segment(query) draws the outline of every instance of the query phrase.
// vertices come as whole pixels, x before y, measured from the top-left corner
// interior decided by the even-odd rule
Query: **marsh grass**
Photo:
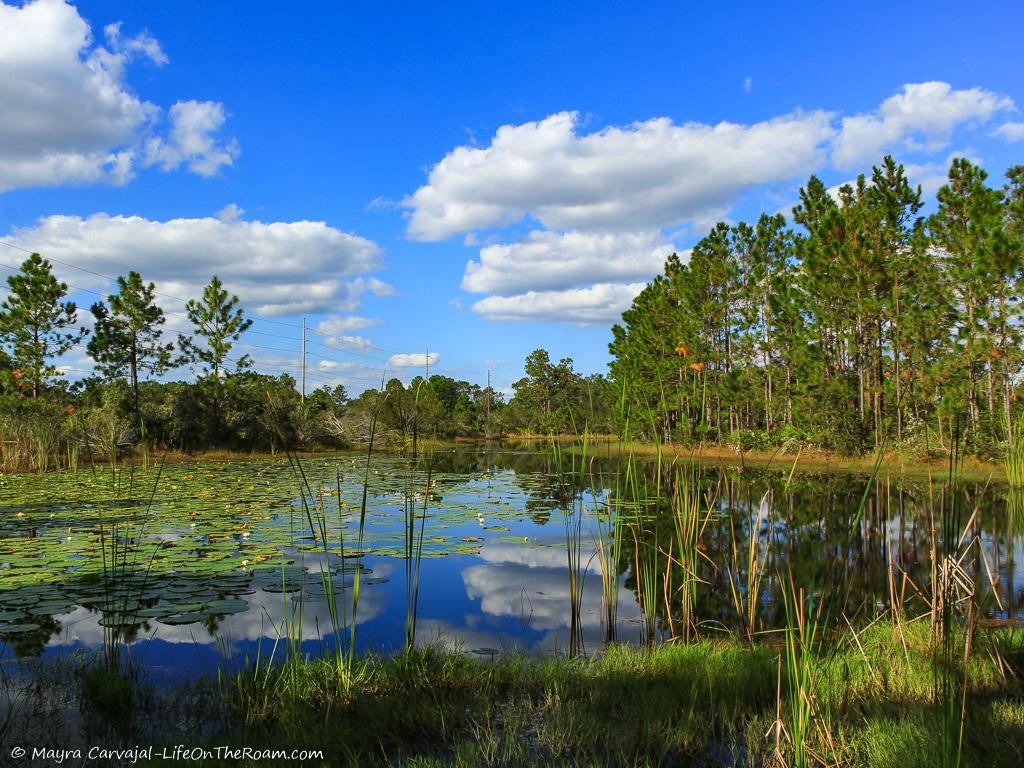
[[[653,648],[656,640],[659,588],[659,575],[657,566],[658,544],[656,532],[651,543],[647,542],[647,534],[638,523],[629,523],[629,529],[633,542],[633,566],[637,598],[643,621],[643,639],[648,649]]]
[[[407,486],[404,502],[405,589],[406,593],[406,611],[405,650],[408,655],[414,651],[416,643],[416,633],[420,588],[420,577],[428,503],[430,499],[432,483],[433,457],[432,451],[428,456],[426,477],[422,493],[422,505],[417,515],[417,497]]]
[[[615,505],[621,494],[606,491],[596,499],[593,512],[594,531],[593,536],[601,572],[602,608],[606,642],[612,642],[616,637],[618,602],[618,564],[622,554],[623,526],[617,523],[618,514]]]
[[[568,578],[569,616],[569,635],[567,651],[570,657],[576,656],[581,650],[581,624],[583,591],[587,566],[582,559],[582,540],[583,522],[586,512],[581,494],[577,491],[586,477],[589,460],[589,442],[585,430],[578,438],[580,451],[578,455],[565,454],[557,442],[552,444],[552,453],[557,475],[557,499],[562,518]]]
[[[939,604],[931,613],[940,619],[940,662],[935,671],[934,682],[936,703],[940,713],[941,765],[945,768],[959,768],[962,758],[964,729],[967,701],[967,680],[960,677],[958,664],[957,635],[954,626],[960,605],[974,595],[966,595],[960,558],[954,556],[961,544],[961,510],[959,488],[959,420],[957,422],[953,449],[950,454],[948,476],[949,493],[940,509],[942,559],[935,591]],[[969,655],[972,625],[963,634],[965,660]],[[973,622],[973,609],[968,620]]]
[[[730,541],[730,560],[726,567],[731,597],[741,634],[751,646],[760,628],[759,610],[770,551],[771,537],[763,535],[768,526],[772,507],[772,490],[767,489],[761,499],[755,517],[748,516],[748,529],[744,538],[742,531],[737,535],[735,518],[731,514],[729,519]]]
[[[154,543],[149,557],[141,561],[144,556],[142,544],[161,480],[164,464],[161,459],[140,523],[134,526],[131,516],[120,522],[114,514],[108,522],[104,511],[99,514],[99,527],[102,564],[102,578],[107,598],[106,622],[103,627],[102,655],[104,672],[112,676],[134,677],[138,671],[131,658],[131,642],[134,629],[139,623],[139,611],[149,584],[154,561],[159,545]],[[134,492],[135,476],[134,465],[119,468],[111,464],[113,483],[119,495],[124,493],[122,482],[125,472],[129,472],[128,497]]]
[[[392,657],[365,656],[347,695],[327,659],[305,663],[296,681],[280,672],[278,684],[253,691],[244,686],[231,704],[248,725],[246,740],[270,739],[278,746],[314,744],[325,749],[331,765],[580,765],[585,766],[696,765],[769,766],[777,746],[771,735],[781,694],[788,737],[801,728],[803,764],[785,734],[780,748],[785,765],[889,765],[904,768],[931,768],[938,764],[937,719],[929,705],[934,671],[943,663],[929,639],[926,621],[908,626],[906,656],[886,620],[863,630],[859,646],[844,641],[827,650],[820,645],[825,633],[816,611],[798,591],[792,599],[794,633],[781,641],[784,669],[779,685],[779,646],[774,640],[749,646],[737,638],[666,644],[647,651],[613,643],[601,656],[531,659],[509,654],[485,661],[430,648]],[[968,699],[974,736],[964,738],[965,765],[1016,767],[1024,730],[1024,707],[1019,680],[1024,653],[1020,638],[1002,630],[988,639],[1000,655],[979,654],[957,662],[956,671],[968,670],[972,684]]]
[[[1005,462],[1007,479],[1011,489],[1018,490],[1024,489],[1024,413],[1017,418],[1015,422],[1007,420],[1007,444],[1005,456]]]
[[[700,569],[703,561],[713,564],[701,549],[703,536],[710,520],[717,500],[718,490],[709,491],[706,497],[701,496],[697,474],[692,466],[676,470],[673,486],[672,504],[674,536],[668,554],[669,569],[674,564],[682,581],[677,590],[682,628],[681,634],[677,634],[673,625],[672,635],[686,641],[690,641],[698,637],[699,621],[696,611],[698,585],[702,583]],[[667,615],[672,616],[671,606],[675,600],[668,593],[669,578],[665,578],[665,596]]]
[[[831,765],[839,762],[836,758],[837,747],[831,731],[827,710],[819,701],[819,676],[827,675],[830,655],[821,653],[821,634],[828,621],[821,603],[815,605],[801,589],[797,589],[790,573],[788,582],[783,589],[783,598],[788,626],[784,630],[784,650],[780,667],[780,678],[784,676],[787,694],[784,705],[780,700],[777,709],[779,719],[774,729],[776,740],[775,754],[785,764],[794,768],[807,768],[813,765]],[[781,718],[784,710],[789,717]],[[779,688],[781,700],[782,684]]]

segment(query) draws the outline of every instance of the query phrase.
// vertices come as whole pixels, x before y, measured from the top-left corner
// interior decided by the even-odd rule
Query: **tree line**
[[[755,223],[718,224],[694,248],[687,263],[674,254],[613,328],[611,377],[637,435],[665,441],[730,443],[747,448],[806,442],[847,453],[867,452],[886,442],[944,452],[959,438],[978,455],[992,452],[1006,439],[1017,412],[1022,368],[1021,331],[1024,318],[1024,165],[1008,169],[1003,186],[991,185],[984,170],[965,159],[954,159],[932,215],[924,216],[922,190],[909,183],[904,167],[888,156],[870,172],[832,192],[815,176],[800,190],[791,228],[782,214],[762,214]]]
[[[352,445],[365,441],[373,428],[382,442],[409,447],[426,438],[593,432],[682,444],[717,443],[742,449],[813,445],[849,454],[887,445],[944,453],[957,441],[979,456],[997,452],[1020,413],[1024,271],[1024,166],[1011,167],[1002,186],[991,185],[984,170],[964,159],[956,159],[928,217],[920,188],[910,185],[903,167],[887,156],[871,173],[831,191],[815,176],[800,190],[791,226],[782,214],[762,214],[755,223],[717,224],[684,261],[674,253],[612,329],[610,375],[581,375],[568,357],[556,362],[541,348],[526,357],[523,376],[506,392],[441,375],[389,380],[352,398],[343,386],[321,387],[302,399],[292,376],[260,374],[234,347],[253,322],[216,276],[184,309],[192,330],[167,339],[154,287],[134,271],[117,279],[116,291],[91,307],[92,331],[78,323],[78,310],[44,258],[33,253],[7,281],[9,293],[0,305],[0,461],[5,466],[42,466],[83,448],[107,455],[140,444],[186,451],[220,448],[255,450]],[[70,383],[55,362],[84,341],[94,369]],[[192,381],[167,381],[166,373],[184,365],[195,371]]]
[[[83,451],[106,458],[139,447],[194,451],[216,448],[256,450],[350,446],[367,440],[373,424],[380,444],[415,446],[416,440],[518,433],[544,434],[572,431],[575,416],[609,391],[607,381],[601,376],[582,377],[568,358],[552,364],[546,351],[538,350],[528,357],[526,377],[514,384],[510,402],[493,388],[438,375],[414,378],[408,385],[394,377],[352,399],[344,386],[323,386],[302,398],[293,377],[255,372],[250,356],[236,353],[236,345],[253,322],[215,275],[198,299],[187,301],[184,311],[192,330],[171,339],[165,332],[166,316],[156,301],[155,287],[134,271],[117,279],[115,292],[90,307],[92,329],[82,326],[77,305],[67,299],[68,286],[56,278],[49,262],[34,252],[7,281],[8,292],[0,307],[0,465],[7,468],[45,467],[86,460]],[[71,382],[57,362],[83,342],[93,368]],[[187,365],[195,374],[193,381],[161,380],[168,372]],[[614,429],[606,412],[604,430]]]

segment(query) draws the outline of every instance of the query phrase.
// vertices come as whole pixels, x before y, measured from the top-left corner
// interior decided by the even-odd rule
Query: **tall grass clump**
[[[63,407],[56,403],[31,401],[26,400],[6,405],[0,415],[0,471],[8,472],[29,471],[42,473],[67,466],[77,465],[78,450],[82,437],[75,410],[72,406]]]
[[[941,566],[932,568],[938,579],[933,589],[938,605],[933,607],[932,614],[938,621],[940,663],[936,665],[934,676],[934,697],[939,710],[940,727],[939,732],[942,768],[959,768],[961,760],[966,712],[967,679],[961,680],[960,671],[967,675],[966,659],[970,650],[971,627],[963,634],[965,645],[962,656],[956,645],[957,633],[955,625],[959,606],[972,597],[969,593],[971,582],[960,563],[967,553],[957,557],[963,539],[961,532],[960,476],[962,467],[960,448],[959,420],[957,420],[953,447],[950,453],[948,472],[948,496],[943,498],[940,513],[941,535]],[[933,543],[933,559],[937,548]],[[974,619],[972,610],[969,622]]]
[[[405,586],[406,590],[406,616],[405,651],[408,656],[415,650],[415,644],[420,584],[420,573],[423,551],[425,527],[432,480],[433,454],[428,455],[428,467],[422,495],[422,507],[417,515],[417,496],[407,490],[404,501]]]
[[[1007,430],[1008,436],[1005,457],[1007,479],[1011,489],[1018,490],[1024,489],[1024,413],[1017,418],[1015,422],[1007,420]]]
[[[102,657],[104,671],[117,677],[130,678],[135,673],[130,654],[131,647],[129,633],[137,623],[143,597],[149,585],[149,581],[159,544],[154,544],[149,557],[144,560],[141,544],[145,539],[145,527],[151,516],[164,465],[163,458],[159,465],[140,525],[134,528],[131,518],[121,522],[114,516],[108,523],[104,512],[100,511],[99,522],[101,560],[101,578],[104,586],[106,617],[103,622]],[[128,494],[134,490],[134,465],[128,468],[130,476]],[[118,482],[116,486],[119,496],[123,486]],[[126,470],[122,468],[118,475],[122,476]]]
[[[725,566],[733,605],[741,632],[748,645],[753,645],[759,626],[758,608],[761,602],[762,591],[770,550],[771,538],[766,536],[762,543],[762,532],[771,507],[771,489],[767,489],[761,499],[755,516],[748,515],[748,529],[744,546],[738,543],[735,519],[730,514],[730,562]]]
[[[613,641],[616,636],[618,601],[618,565],[622,550],[622,538],[623,526],[619,521],[615,505],[619,498],[619,494],[606,491],[595,500],[593,516],[596,530],[594,536],[597,555],[601,572],[602,604],[606,641]]]
[[[583,590],[586,568],[582,561],[582,525],[585,512],[581,495],[577,490],[577,486],[582,486],[589,459],[589,440],[585,431],[578,439],[579,455],[567,457],[556,440],[551,444],[558,478],[558,500],[562,515],[567,564],[570,616],[568,654],[575,657],[580,651],[580,637]]]
[[[323,559],[320,571],[321,585],[324,590],[333,639],[339,675],[347,677],[347,670],[341,662],[343,657],[338,651],[343,641],[345,625],[344,615],[339,609],[330,560],[331,553],[327,506],[322,487],[318,486],[315,494],[298,457],[290,452],[286,453],[289,463],[299,480],[299,493],[304,514],[313,540],[319,543]],[[300,590],[297,629],[288,633],[293,657],[300,655],[302,639],[301,633],[304,604],[304,590]],[[340,554],[344,555],[344,537],[341,516],[341,482],[340,473],[336,473],[339,517],[339,542]],[[288,595],[284,588],[284,573],[282,569],[282,596]]]
[[[356,554],[362,556],[365,541],[366,521],[368,510],[369,486],[372,463],[373,451],[380,411],[386,396],[384,374],[382,373],[381,383],[370,424],[364,468],[357,534]],[[356,568],[352,588],[351,623],[347,653],[346,666],[350,676],[355,658],[357,617],[361,578],[361,568]]]
[[[784,648],[780,663],[779,701],[777,707],[777,720],[774,728],[776,739],[776,755],[782,764],[795,768],[807,768],[813,765],[830,765],[835,763],[834,756],[837,750],[829,725],[827,714],[819,699],[818,691],[824,664],[821,654],[822,634],[827,623],[822,601],[815,605],[802,588],[797,589],[791,573],[782,590],[787,625],[784,629]],[[785,682],[785,703],[782,702],[783,678]]]
[[[676,472],[673,488],[672,507],[675,537],[670,543],[667,569],[673,564],[677,564],[683,581],[678,589],[682,631],[681,636],[684,641],[694,640],[698,633],[698,621],[696,613],[697,589],[702,580],[699,572],[701,559],[711,562],[700,549],[702,537],[711,518],[714,505],[714,495],[702,500],[696,471],[692,467]],[[671,616],[671,598],[667,591],[668,579],[666,575],[666,607]]]
[[[657,564],[658,544],[656,533],[653,542],[649,543],[645,541],[647,533],[639,522],[631,522],[629,526],[634,546],[633,565],[638,604],[643,618],[643,637],[648,648],[653,647],[656,636],[657,621],[658,587],[659,576]],[[665,576],[671,571],[666,570]]]

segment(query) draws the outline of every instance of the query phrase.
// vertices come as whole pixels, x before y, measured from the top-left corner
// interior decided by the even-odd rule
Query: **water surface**
[[[967,483],[953,493],[942,481],[881,479],[709,466],[682,470],[684,490],[697,500],[702,522],[695,566],[699,581],[687,581],[681,567],[673,496],[680,493],[677,469],[641,463],[640,480],[626,476],[622,459],[599,455],[580,472],[545,451],[510,451],[474,447],[437,453],[428,461],[380,455],[371,458],[362,547],[358,539],[366,459],[357,453],[303,458],[300,469],[284,458],[169,463],[159,467],[0,477],[0,659],[47,658],[100,649],[113,638],[128,638],[133,660],[154,680],[170,680],[275,654],[297,638],[308,655],[333,647],[335,623],[350,625],[352,589],[358,571],[360,586],[355,636],[358,649],[386,653],[401,649],[406,637],[407,516],[411,509],[422,543],[416,641],[459,647],[469,653],[598,651],[606,640],[664,642],[681,627],[680,590],[694,588],[694,617],[702,633],[735,632],[744,622],[734,598],[755,583],[758,629],[771,629],[784,621],[776,573],[816,594],[830,596],[832,610],[854,618],[884,611],[894,596],[923,610],[932,575],[931,548],[940,508],[955,509],[965,533],[956,558],[988,617],[1005,620],[1024,616],[1022,535],[1007,507],[1005,487]],[[602,586],[601,542],[607,555],[617,527],[620,541],[613,577]],[[580,577],[579,620],[573,620],[567,541]],[[751,550],[768,578],[753,583],[746,570]],[[646,604],[638,595],[655,579],[657,598]],[[334,592],[335,622],[327,595]]]

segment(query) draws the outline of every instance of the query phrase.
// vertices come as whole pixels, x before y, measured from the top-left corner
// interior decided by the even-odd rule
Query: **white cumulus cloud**
[[[374,326],[380,322],[377,320],[355,315],[343,316],[332,315],[319,322],[316,327],[316,331],[326,336],[339,335],[348,331],[359,330]]]
[[[648,279],[659,273],[667,257],[675,249],[657,232],[596,233],[535,231],[516,243],[490,245],[480,250],[480,261],[470,261],[467,265],[461,287],[468,292],[508,295],[531,290],[554,290],[571,288],[596,282]]]
[[[226,120],[223,105],[215,102],[190,100],[175,103],[170,110],[171,125],[167,138],[153,137],[147,143],[143,162],[147,165],[157,164],[164,170],[172,170],[186,164],[191,171],[203,176],[211,176],[216,174],[222,166],[230,166],[239,154],[238,142],[233,139],[224,145],[218,142],[216,135]]]
[[[819,167],[824,157],[824,143],[833,136],[829,112],[793,113],[751,125],[686,123],[680,126],[663,117],[621,127],[611,126],[590,134],[580,134],[578,112],[561,112],[535,122],[500,127],[488,147],[458,146],[432,168],[427,183],[403,202],[411,211],[407,233],[416,240],[441,240],[458,233],[511,224],[529,215],[549,229],[589,231],[643,230],[676,225],[732,200],[744,190],[770,182],[802,177]]]
[[[326,338],[324,343],[328,346],[340,349],[374,350],[375,346],[370,340],[365,337],[358,335],[340,334],[342,335],[331,336]]]
[[[467,262],[460,287],[470,293],[490,294],[473,304],[474,311],[491,320],[602,324],[617,321],[645,281],[660,271],[676,237],[705,232],[716,220],[727,220],[744,193],[802,182],[813,172],[854,169],[864,171],[890,150],[912,155],[904,161],[909,175],[929,192],[941,185],[945,171],[936,152],[946,154],[955,131],[981,125],[1014,106],[1010,98],[980,88],[956,89],[944,81],[907,84],[870,112],[846,116],[820,110],[794,112],[750,124],[677,122],[665,117],[587,131],[578,112],[562,111],[537,121],[500,126],[487,144],[456,146],[429,170],[427,181],[403,201],[408,217],[407,236],[421,240],[443,240],[460,234],[466,247],[479,247],[478,257]],[[1011,141],[1024,137],[1024,123],[1005,123],[992,134]],[[744,90],[752,90],[752,78],[745,79]]]
[[[936,151],[948,145],[953,129],[963,123],[973,120],[984,122],[990,119],[996,112],[1013,108],[1013,100],[980,88],[956,90],[949,83],[933,81],[904,85],[902,91],[886,99],[875,112],[843,118],[834,144],[833,161],[838,168],[851,168],[864,163],[877,162],[884,152],[902,143],[907,149]]]
[[[21,187],[97,183],[124,183],[130,179],[138,166],[158,162],[169,168],[187,165],[193,172],[208,175],[237,157],[239,147],[231,140],[223,142],[214,136],[224,122],[223,106],[215,102],[182,101],[171,107],[169,135],[161,136],[162,108],[134,94],[125,79],[128,63],[142,58],[159,67],[169,60],[156,39],[144,31],[132,36],[123,35],[120,22],[104,27],[105,45],[96,44],[90,27],[73,6],[61,0],[37,0],[19,6],[0,1],[0,191]],[[147,160],[143,145],[154,140],[163,152]]]
[[[388,366],[401,367],[423,367],[428,364],[435,365],[440,359],[440,354],[435,352],[428,353],[400,353],[392,355],[388,361]]]
[[[8,239],[27,249],[101,275],[119,275],[134,267],[162,293],[181,298],[197,297],[212,275],[217,274],[229,290],[237,294],[250,312],[275,315],[354,310],[368,291],[385,296],[391,289],[387,284],[365,274],[381,266],[381,249],[372,241],[315,221],[275,222],[246,221],[239,218],[185,218],[157,221],[135,216],[112,216],[100,213],[86,218],[60,215],[44,217],[34,227],[15,229]],[[57,263],[54,270],[70,284],[103,292],[111,287],[106,279]]]
[[[1010,142],[1024,141],[1024,122],[1009,121],[1001,125],[992,132],[992,135],[1003,139]]]
[[[646,282],[624,284],[614,283],[600,283],[589,287],[557,291],[530,291],[523,294],[511,296],[489,296],[473,304],[474,311],[492,320],[507,321],[546,321],[568,323],[582,326],[589,325],[606,325],[618,321],[634,299],[645,287]]]
[[[350,331],[363,329],[376,325],[379,321],[355,315],[341,316],[332,315],[317,323],[315,331],[322,336],[325,345],[339,349],[348,349],[371,350],[375,348],[374,344],[364,336],[351,334]]]

